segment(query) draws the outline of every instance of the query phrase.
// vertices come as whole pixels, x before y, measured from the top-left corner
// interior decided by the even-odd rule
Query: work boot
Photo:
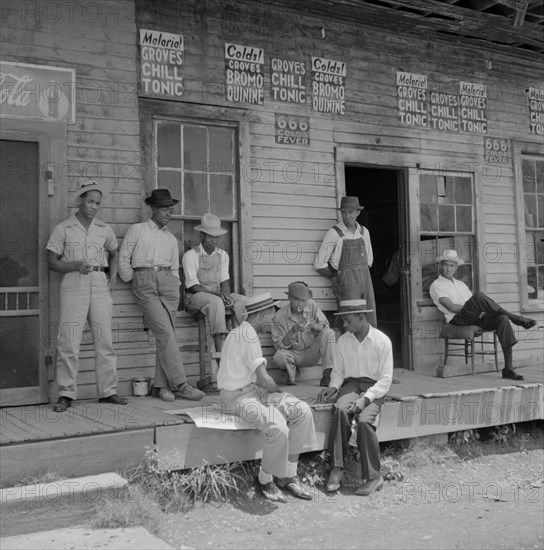
[[[198,401],[202,399],[206,394],[202,391],[193,387],[186,382],[178,386],[178,390],[174,392],[175,398],[185,399],[194,401]]]
[[[53,410],[56,412],[64,412],[69,408],[70,408],[72,403],[72,399],[68,397],[64,396],[60,396],[56,404],[54,405]]]
[[[379,477],[367,480],[362,486],[356,489],[355,494],[361,496],[368,496],[374,492],[382,489],[383,485],[383,479],[381,475]]]
[[[164,387],[159,389],[159,395],[160,399],[166,402],[172,402],[176,399],[174,395],[168,388]]]

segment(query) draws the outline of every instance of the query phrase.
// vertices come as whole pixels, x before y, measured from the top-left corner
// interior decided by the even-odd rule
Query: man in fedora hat
[[[301,281],[297,281],[289,284],[287,294],[289,302],[278,310],[274,317],[272,328],[272,335],[275,348],[274,362],[280,369],[288,371],[287,383],[291,385],[296,384],[297,373],[299,369],[308,366],[314,366],[321,360],[324,375],[332,370],[334,347],[336,343],[336,335],[330,327],[327,319],[312,297],[311,291],[307,284]]]
[[[464,264],[464,260],[458,256],[457,250],[444,250],[442,255],[436,258],[436,262],[440,264],[440,273],[437,279],[430,285],[430,295],[435,305],[444,314],[446,323],[458,326],[476,325],[485,330],[495,330],[502,348],[505,364],[502,374],[503,378],[507,378],[515,380],[523,380],[523,376],[516,373],[513,367],[513,347],[517,342],[510,322],[525,329],[529,329],[537,325],[535,320],[511,313],[500,306],[483,292],[477,291],[473,293],[464,282],[453,277],[459,266]]]
[[[368,229],[357,223],[357,218],[364,207],[359,204],[359,198],[355,196],[343,196],[339,209],[342,220],[327,231],[315,260],[314,267],[319,273],[332,279],[333,288],[338,304],[341,300],[350,299],[365,299],[371,312],[367,317],[372,326],[377,327],[377,322],[374,292],[370,271],[373,261],[373,253]]]
[[[336,315],[341,316],[346,332],[338,338],[334,364],[329,387],[321,392],[318,397],[319,401],[336,401],[334,415],[329,435],[329,451],[333,458],[333,467],[327,485],[327,490],[334,491],[339,489],[343,473],[345,455],[349,444],[356,445],[359,451],[361,474],[364,484],[355,490],[355,494],[365,496],[382,488],[383,482],[381,471],[380,451],[375,424],[376,418],[382,407],[385,396],[391,385],[393,373],[393,355],[391,341],[384,333],[371,326],[366,318],[369,311],[367,302],[363,299],[341,301]],[[354,433],[355,441],[350,441],[350,426]]]
[[[286,502],[278,486],[283,487],[299,498],[310,500],[311,496],[301,483],[297,475],[298,458],[300,453],[316,450],[317,444],[313,415],[309,405],[290,394],[282,391],[266,370],[267,361],[263,356],[257,332],[267,331],[274,315],[274,303],[270,293],[263,293],[246,299],[244,314],[245,320],[228,334],[223,346],[217,380],[225,413],[236,414],[250,422],[264,435],[262,458],[257,482],[268,500]]]
[[[220,219],[212,213],[206,213],[202,216],[201,223],[194,228],[200,232],[200,244],[186,252],[182,258],[185,286],[187,292],[185,310],[194,313],[200,311],[206,316],[215,345],[216,351],[221,351],[223,334],[228,333],[225,316],[225,308],[231,308],[238,323],[242,312],[244,296],[235,293],[231,293],[229,269],[230,260],[226,251],[218,247],[218,237],[228,232],[221,225]]]
[[[116,356],[113,347],[111,326],[113,311],[113,302],[111,294],[116,285],[118,258],[118,242],[110,226],[96,218],[105,191],[94,181],[81,185],[74,195],[80,201],[76,213],[55,227],[46,246],[49,269],[63,274],[60,290],[60,316],[56,360],[56,379],[59,391],[59,398],[53,409],[58,412],[65,412],[77,397],[76,379],[79,368],[79,351],[85,323],[88,319],[95,348],[95,369],[97,390],[99,401],[122,405],[129,401],[117,394]],[[109,269],[109,279],[105,273]]]
[[[156,363],[153,393],[165,401],[173,401],[176,397],[191,400],[200,400],[206,394],[188,384],[179,350],[174,324],[180,297],[179,254],[177,238],[168,231],[167,225],[179,200],[172,198],[169,189],[154,189],[144,202],[151,207],[152,217],[145,222],[134,224],[128,229],[121,247],[119,265],[119,275],[124,282],[132,281],[132,291],[140,308],[143,312],[145,322],[156,338]]]

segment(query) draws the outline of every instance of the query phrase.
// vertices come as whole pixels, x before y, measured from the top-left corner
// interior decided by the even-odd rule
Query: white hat
[[[221,227],[221,222],[219,218],[215,215],[211,213],[205,213],[202,217],[200,225],[195,226],[195,230],[214,236],[218,236],[227,233],[227,230]]]
[[[334,315],[339,315],[361,313],[371,312],[375,310],[367,309],[367,303],[365,299],[354,299],[350,300],[344,300],[340,302],[338,310]]]
[[[81,185],[81,186],[75,193],[75,197],[79,197],[85,193],[91,191],[97,191],[101,193],[101,194],[103,198],[106,194],[102,188],[94,181],[90,181]]]
[[[278,304],[278,302],[274,302],[271,294],[269,292],[265,293],[261,293],[249,298],[245,301],[245,305],[246,311],[248,315],[274,306]]]
[[[451,262],[455,262],[459,267],[459,265],[463,265],[465,263],[463,259],[459,257],[456,250],[448,249],[443,252],[443,253],[441,257],[436,257],[436,262],[439,263],[443,261]]]

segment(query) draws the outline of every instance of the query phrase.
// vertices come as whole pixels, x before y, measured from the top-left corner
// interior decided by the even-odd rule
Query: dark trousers
[[[328,449],[333,458],[333,467],[344,468],[344,458],[346,454],[351,433],[351,423],[352,417],[347,408],[377,382],[368,378],[348,378],[338,392],[332,424],[329,434]],[[359,414],[357,430],[357,445],[360,457],[361,476],[363,480],[373,479],[380,476],[380,448],[374,424],[385,398],[378,398],[371,403]]]
[[[459,326],[476,325],[485,330],[496,330],[499,341],[503,350],[512,346],[517,343],[510,321],[518,320],[518,316],[509,312],[500,306],[485,294],[477,290],[472,296],[464,305],[461,311],[454,316],[450,324]]]

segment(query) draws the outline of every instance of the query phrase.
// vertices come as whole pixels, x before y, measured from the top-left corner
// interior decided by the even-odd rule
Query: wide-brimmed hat
[[[219,218],[215,215],[211,213],[205,213],[202,217],[201,224],[196,226],[195,230],[206,233],[213,236],[219,236],[227,233],[227,230],[221,227],[221,222]]]
[[[75,192],[75,197],[79,197],[85,193],[89,192],[90,191],[97,191],[101,193],[101,194],[103,198],[106,194],[102,188],[95,182],[97,181],[90,181],[85,183],[81,184],[80,188]]]
[[[284,293],[291,297],[293,297],[302,300],[307,300],[312,298],[313,296],[312,292],[306,283],[301,281],[296,281],[288,285],[288,291]]]
[[[266,293],[262,293],[246,299],[245,304],[246,311],[247,315],[272,307],[278,304],[278,303],[274,301],[271,294],[268,292]]]
[[[436,258],[436,263],[440,263],[443,261],[455,262],[459,267],[459,265],[463,265],[465,263],[463,259],[459,257],[457,251],[452,249],[448,249],[443,252],[442,256]]]
[[[358,196],[345,196],[341,198],[341,202],[340,206],[337,210],[352,209],[362,210],[365,208],[360,205]]]
[[[350,300],[346,300],[340,301],[338,311],[332,315],[338,315],[351,314],[371,312],[375,310],[367,309],[367,303],[365,299],[354,299]]]
[[[146,198],[144,202],[150,206],[159,207],[163,207],[172,206],[179,203],[179,200],[172,198],[169,189],[154,189],[149,197]]]

